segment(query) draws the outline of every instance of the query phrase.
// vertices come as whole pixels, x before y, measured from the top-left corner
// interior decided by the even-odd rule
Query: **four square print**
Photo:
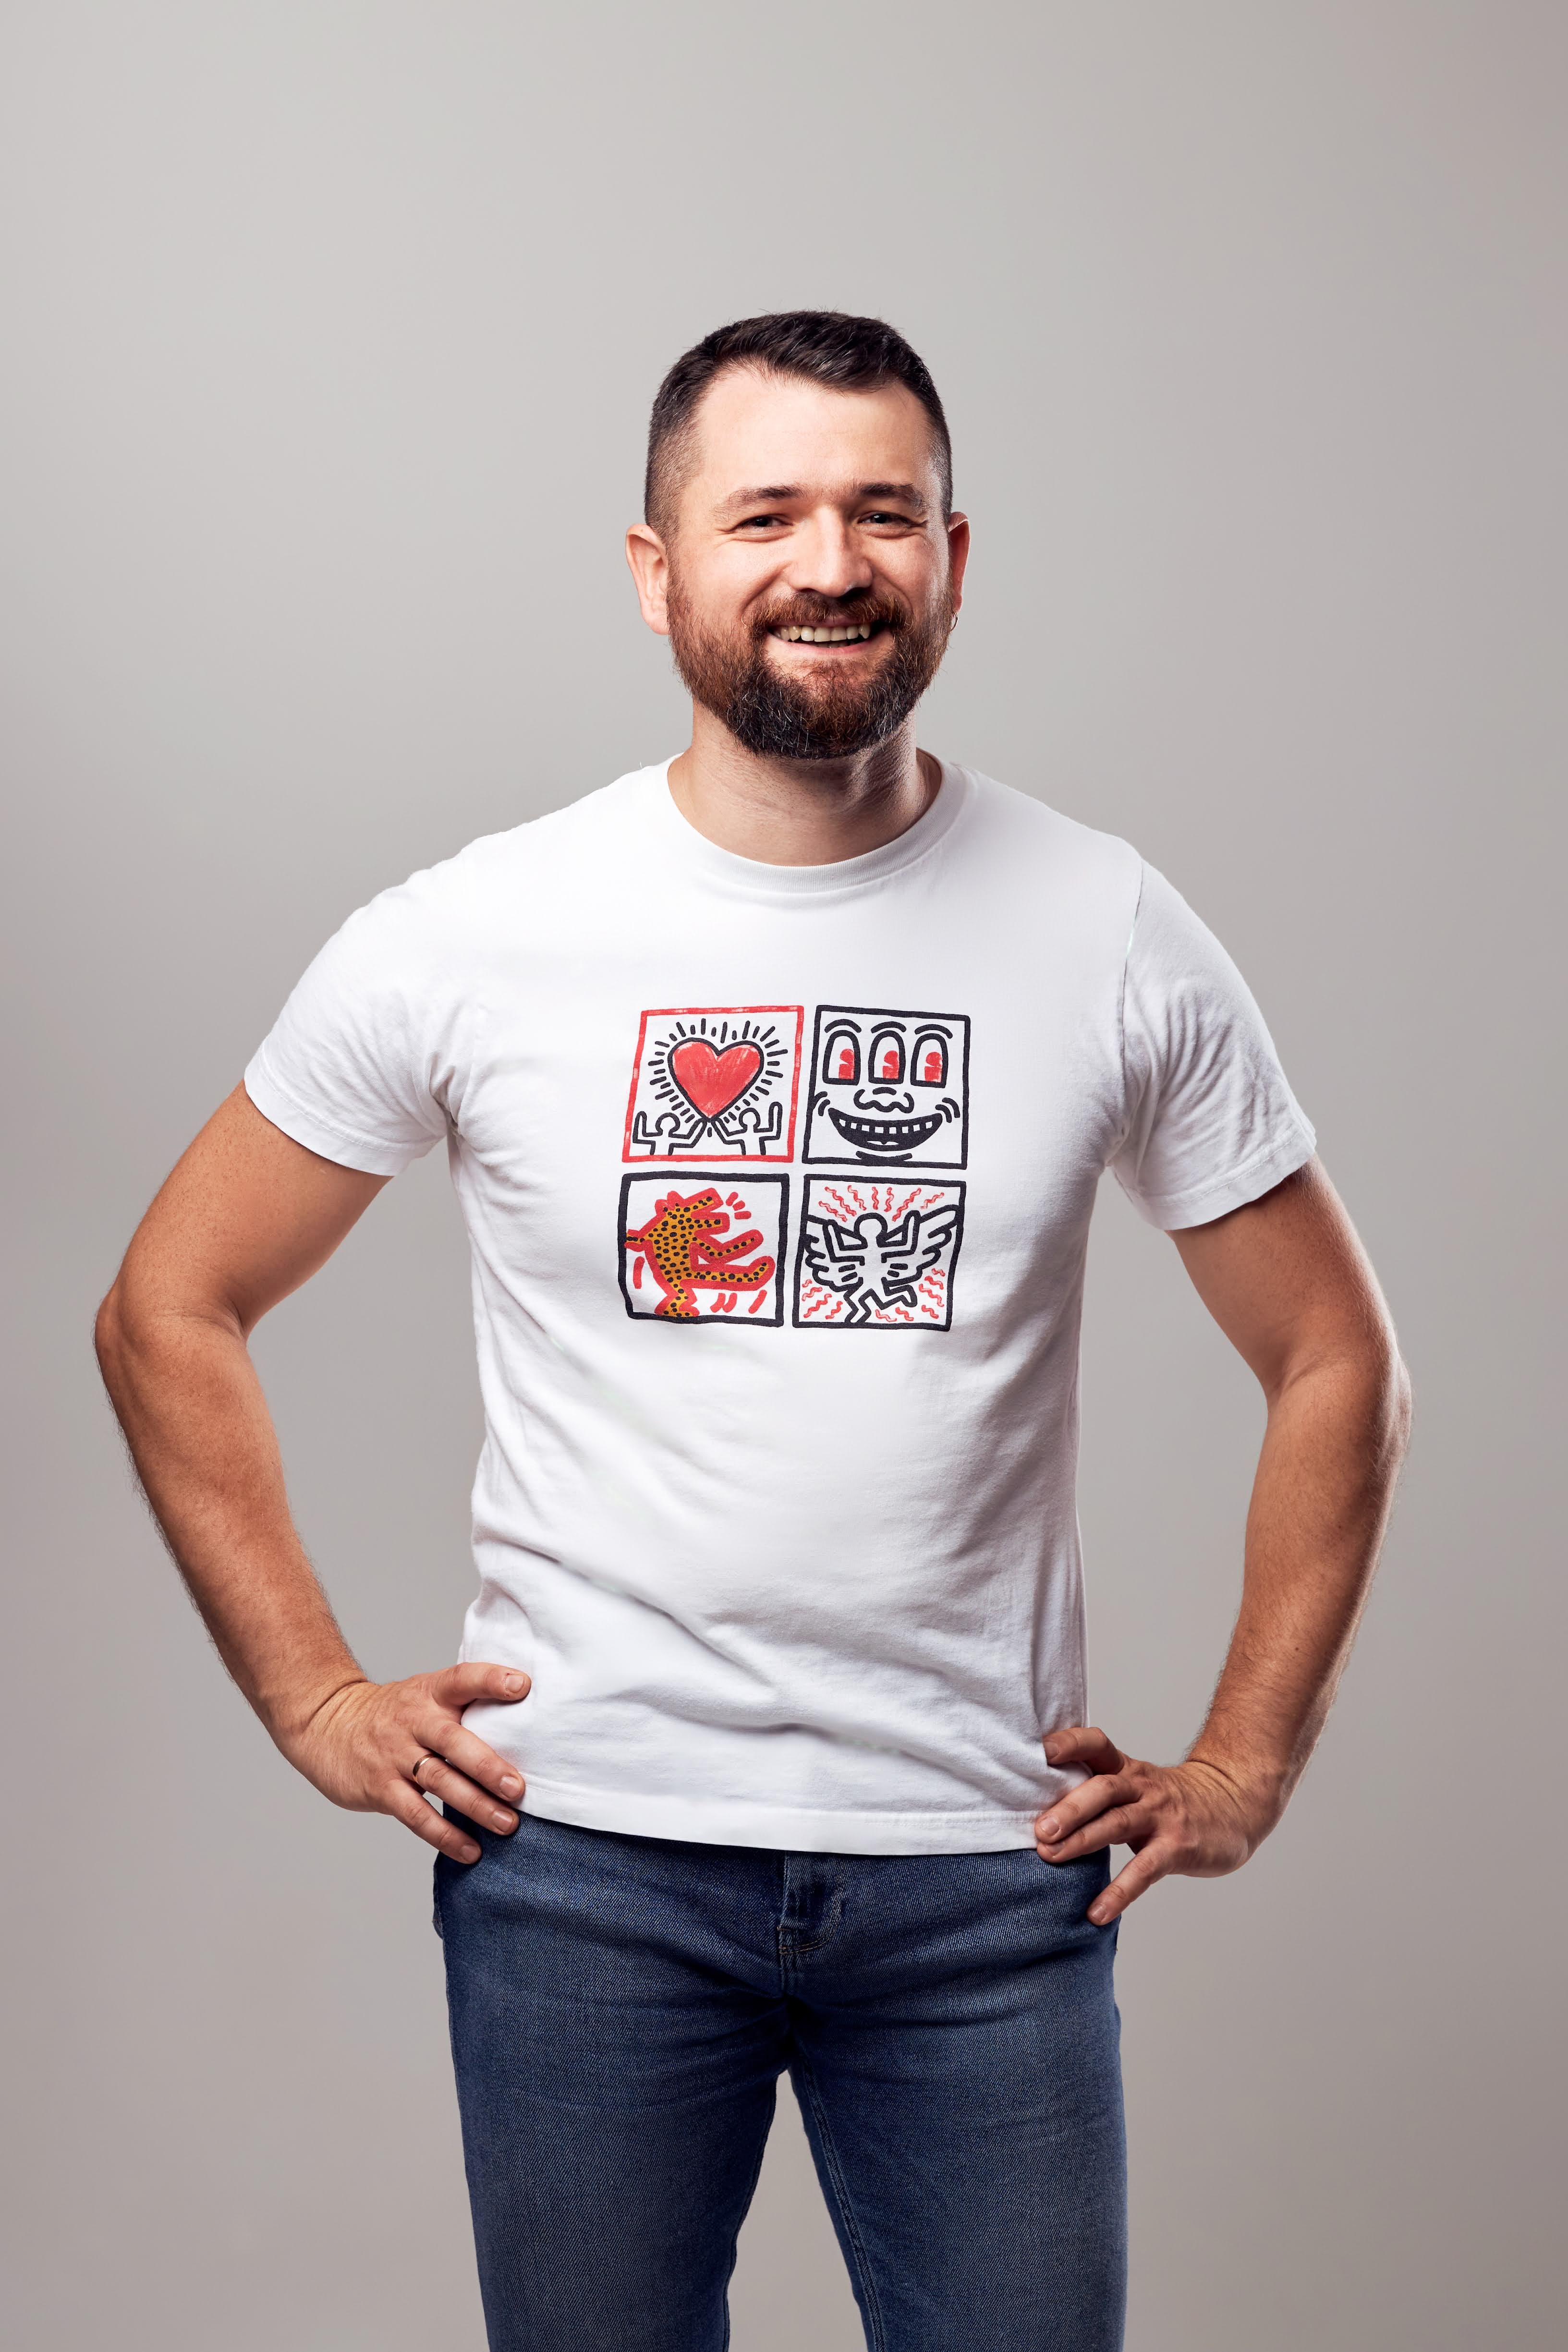
[[[805,1012],[801,1005],[662,1008],[642,1013],[623,1136],[624,1176],[619,1201],[619,1283],[628,1316],[668,1322],[782,1325],[787,1287],[795,1327],[828,1329],[949,1329],[966,1187],[946,1174],[967,1165],[969,1026],[967,1015],[827,1003],[816,1008],[806,1079],[802,1163],[826,1171],[802,1177],[791,1266],[790,1178],[779,1167],[795,1157]]]

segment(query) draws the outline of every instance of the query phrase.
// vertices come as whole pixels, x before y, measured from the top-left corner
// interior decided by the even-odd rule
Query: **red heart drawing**
[[[738,1041],[718,1054],[707,1039],[688,1037],[674,1046],[668,1058],[670,1073],[682,1094],[706,1120],[716,1118],[737,1101],[762,1073],[764,1056],[755,1043]]]

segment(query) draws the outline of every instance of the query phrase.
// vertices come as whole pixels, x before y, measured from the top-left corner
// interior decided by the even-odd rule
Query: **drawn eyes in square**
[[[904,1076],[904,1043],[900,1033],[894,1029],[882,1029],[874,1034],[870,1044],[869,1063],[871,1084],[886,1086],[897,1086],[902,1083]]]
[[[948,1083],[948,1040],[941,1031],[926,1029],[914,1036],[907,1076],[912,1085],[942,1088]],[[868,1083],[896,1086],[905,1082],[905,1039],[898,1028],[879,1029],[870,1041],[868,1057]],[[833,1083],[858,1085],[861,1076],[859,1039],[855,1030],[842,1025],[829,1033],[824,1054],[824,1076]]]
[[[910,1078],[914,1085],[943,1088],[948,1083],[948,1040],[942,1033],[933,1030],[920,1032],[915,1040],[911,1058]]]
[[[824,1050],[824,1076],[837,1083],[858,1084],[860,1077],[860,1055],[858,1036],[853,1029],[841,1025],[830,1033]]]

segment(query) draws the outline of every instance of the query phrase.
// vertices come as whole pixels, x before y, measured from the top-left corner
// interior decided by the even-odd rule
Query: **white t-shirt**
[[[1086,1717],[1076,1469],[1079,1318],[1087,1237],[1099,1179],[1109,1165],[1147,1219],[1167,1229],[1204,1223],[1260,1195],[1308,1160],[1314,1143],[1240,974],[1174,890],[1126,845],[951,764],[925,816],[891,845],[830,866],[768,867],[715,847],[687,824],[668,793],[667,763],[632,774],[551,816],[481,841],[355,912],[310,966],[245,1075],[254,1104],[289,1137],[342,1165],[389,1175],[444,1139],[472,1243],[474,1310],[487,1432],[472,1499],[479,1582],[461,1654],[524,1667],[533,1686],[520,1706],[470,1709],[469,1725],[526,1775],[528,1811],[584,1826],[700,1842],[875,1853],[950,1853],[1028,1846],[1037,1809],[1075,1780],[1046,1766],[1041,1734]]]

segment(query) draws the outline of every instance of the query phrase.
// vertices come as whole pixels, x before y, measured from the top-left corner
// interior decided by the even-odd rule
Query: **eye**
[[[912,1066],[912,1076],[917,1084],[942,1087],[947,1084],[948,1066],[947,1042],[940,1034],[923,1033],[916,1039]]]
[[[904,1070],[903,1039],[896,1033],[883,1031],[872,1043],[870,1074],[874,1083],[897,1084],[901,1081]]]
[[[745,518],[733,528],[742,532],[752,532],[785,527],[787,518],[774,514],[761,514]]]
[[[838,1031],[830,1035],[824,1055],[824,1076],[836,1083],[857,1083],[859,1076],[859,1054],[858,1039],[851,1031]]]

